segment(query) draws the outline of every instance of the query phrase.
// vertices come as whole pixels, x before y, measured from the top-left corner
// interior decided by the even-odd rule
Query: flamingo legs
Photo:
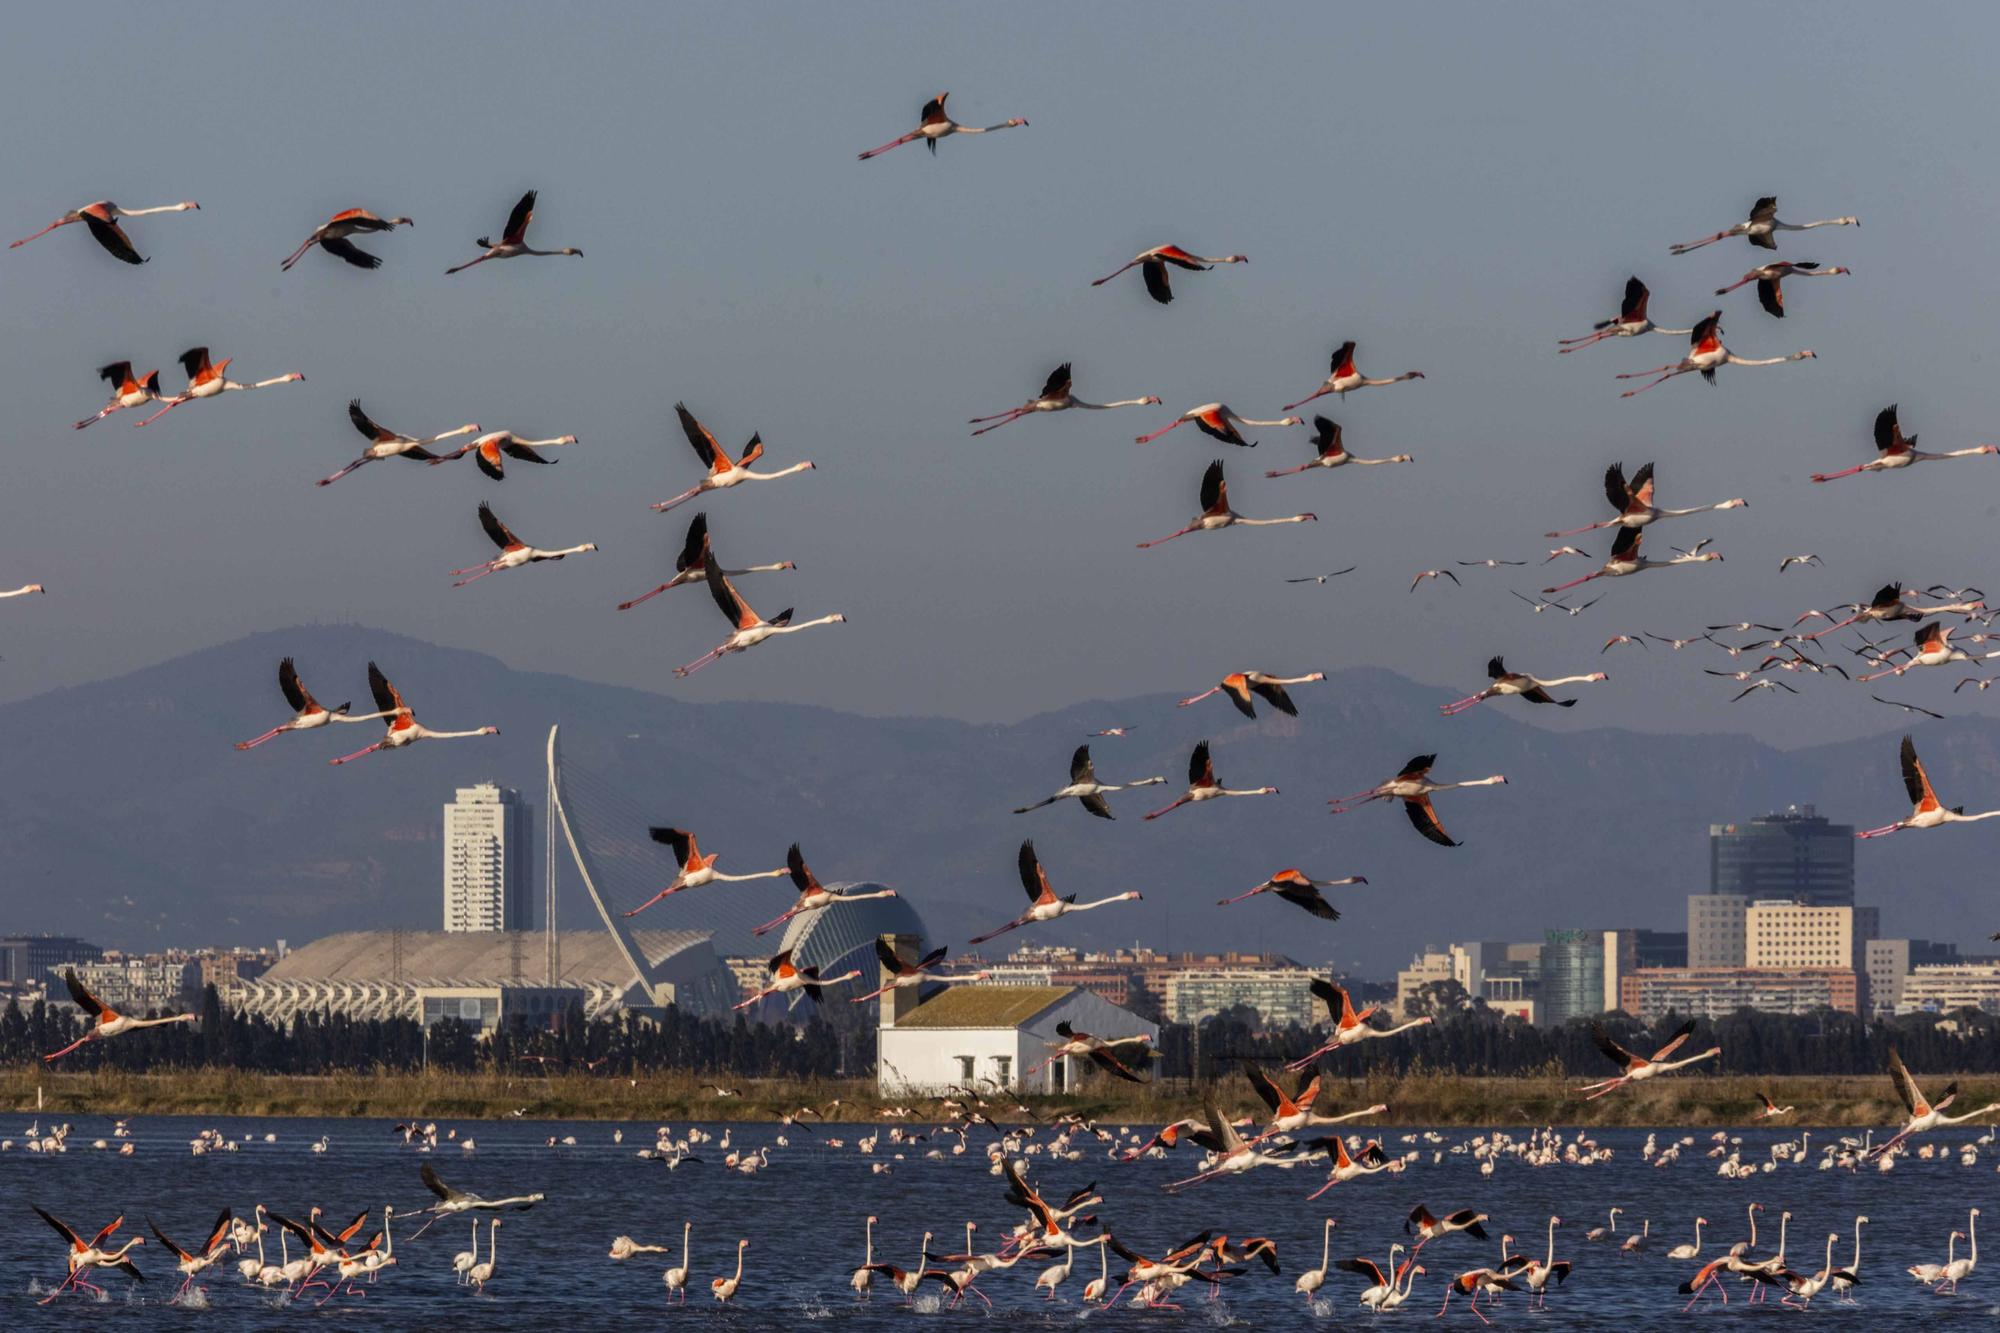
[[[914,141],[922,137],[921,131],[911,131],[879,147],[862,152],[858,156],[858,160],[867,160],[885,153],[893,149]]]
[[[329,764],[340,765],[358,759],[386,747],[386,741],[379,741],[356,752],[329,760]]]

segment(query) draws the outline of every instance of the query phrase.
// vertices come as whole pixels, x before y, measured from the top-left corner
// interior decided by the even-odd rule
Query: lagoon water
[[[635,1156],[653,1140],[653,1123],[442,1122],[478,1144],[469,1154],[451,1142],[422,1155],[381,1121],[166,1117],[132,1121],[133,1157],[90,1148],[111,1122],[79,1116],[64,1155],[27,1154],[18,1144],[34,1115],[0,1116],[0,1136],[17,1140],[0,1162],[0,1328],[351,1328],[529,1330],[710,1326],[742,1329],[988,1327],[996,1317],[1027,1327],[1350,1327],[1377,1319],[1355,1305],[1360,1279],[1335,1271],[1310,1307],[1293,1289],[1294,1275],[1319,1263],[1322,1218],[1338,1218],[1332,1255],[1385,1259],[1409,1209],[1421,1201],[1439,1215],[1469,1205],[1491,1214],[1489,1243],[1454,1235],[1431,1244],[1410,1302],[1380,1321],[1431,1329],[1449,1274],[1494,1262],[1503,1230],[1527,1253],[1545,1254],[1547,1218],[1558,1213],[1557,1252],[1577,1267],[1540,1313],[1512,1294],[1490,1313],[1497,1327],[1644,1328],[1695,1317],[1773,1327],[1801,1316],[1772,1303],[1755,1306],[1732,1280],[1729,1305],[1682,1316],[1675,1288],[1698,1265],[1666,1259],[1666,1250],[1691,1239],[1695,1216],[1711,1218],[1705,1256],[1747,1237],[1746,1205],[1761,1200],[1760,1240],[1774,1242],[1780,1210],[1793,1211],[1788,1253],[1800,1271],[1818,1269],[1831,1231],[1838,1265],[1851,1257],[1854,1216],[1866,1213],[1859,1300],[1815,1299],[1809,1318],[1854,1327],[1990,1328],[2000,1316],[2000,1255],[1979,1267],[1956,1296],[1936,1296],[1904,1274],[1912,1262],[1943,1262],[1947,1236],[1975,1205],[2000,1199],[1991,1145],[1969,1169],[1954,1153],[1900,1159],[1892,1172],[1818,1170],[1819,1153],[1746,1181],[1717,1176],[1706,1131],[1664,1170],[1640,1159],[1645,1130],[1605,1130],[1593,1136],[1616,1155],[1591,1167],[1530,1168],[1507,1156],[1487,1178],[1469,1154],[1449,1152],[1474,1131],[1444,1130],[1439,1145],[1388,1132],[1388,1149],[1424,1153],[1407,1171],[1348,1182],[1307,1203],[1323,1171],[1262,1169],[1170,1196],[1160,1186],[1196,1171],[1198,1152],[1186,1146],[1164,1159],[1119,1164],[1091,1139],[1080,1162],[1026,1158],[1038,1189],[1057,1197],[1094,1182],[1105,1197],[1097,1215],[1135,1251],[1154,1254],[1202,1228],[1276,1239],[1283,1275],[1254,1264],[1210,1303],[1198,1288],[1181,1292],[1182,1312],[1081,1306],[1082,1285],[1099,1270],[1096,1250],[1082,1251],[1058,1301],[1043,1300],[1032,1281],[1053,1259],[986,1276],[979,1284],[991,1300],[942,1309],[935,1284],[910,1308],[885,1284],[863,1302],[845,1284],[862,1255],[864,1218],[876,1214],[877,1259],[911,1267],[926,1228],[937,1251],[957,1250],[972,1219],[984,1251],[1019,1220],[983,1150],[990,1133],[975,1129],[965,1155],[950,1154],[955,1137],[895,1148],[881,1125],[823,1127],[817,1135],[770,1125],[709,1126],[743,1149],[790,1139],[754,1177],[726,1171],[715,1143],[675,1171]],[[147,1282],[103,1273],[106,1300],[66,1294],[44,1308],[36,1302],[62,1275],[62,1242],[29,1209],[38,1203],[87,1235],[122,1212],[126,1235],[143,1233],[149,1217],[185,1247],[226,1204],[247,1216],[256,1203],[301,1218],[314,1203],[343,1222],[365,1207],[413,1210],[430,1202],[417,1170],[429,1160],[448,1183],[489,1197],[544,1191],[545,1204],[503,1216],[496,1278],[483,1294],[455,1284],[450,1258],[468,1244],[472,1221],[451,1217],[415,1238],[420,1220],[397,1222],[396,1264],[364,1296],[292,1302],[239,1281],[232,1255],[211,1271],[202,1308],[165,1307],[180,1279],[153,1238],[136,1255]],[[1651,1251],[1633,1258],[1582,1238],[1617,1204],[1621,1230],[1652,1220]],[[683,1310],[669,1304],[659,1273],[677,1262],[682,1221],[693,1221],[693,1289]],[[731,1271],[738,1237],[750,1238],[742,1291],[728,1309],[710,1300],[708,1279]],[[677,1251],[613,1263],[605,1251],[621,1232]],[[1799,1130],[1741,1129],[1744,1161],[1767,1161],[1769,1147]],[[208,1126],[239,1144],[237,1152],[191,1156],[188,1140]],[[1483,1328],[1455,1299],[1444,1325]],[[1979,1135],[1971,1128],[1930,1140],[1956,1149]],[[883,1134],[872,1157],[854,1146],[871,1131]],[[574,1146],[546,1147],[550,1135],[576,1137]]]

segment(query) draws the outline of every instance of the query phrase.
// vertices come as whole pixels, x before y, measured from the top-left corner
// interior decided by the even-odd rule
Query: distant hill
[[[255,635],[106,681],[0,706],[0,747],[12,773],[0,813],[0,929],[75,932],[110,945],[300,940],[343,929],[438,924],[441,807],[455,786],[491,778],[539,798],[546,728],[560,721],[567,755],[657,821],[689,825],[736,871],[774,866],[797,839],[824,880],[875,878],[900,888],[953,947],[1024,906],[1012,862],[1020,838],[1033,835],[1058,891],[1093,896],[1137,886],[1145,903],[1104,909],[1013,939],[1273,949],[1386,977],[1426,940],[1536,938],[1547,926],[1681,926],[1684,895],[1707,882],[1706,826],[1803,801],[1844,822],[1885,822],[1905,812],[1891,730],[1871,739],[1784,753],[1738,735],[1665,736],[1607,727],[1556,734],[1520,721],[1525,705],[1503,700],[1447,722],[1436,713],[1445,693],[1372,668],[1294,690],[1303,717],[1244,720],[1218,697],[1182,711],[1166,696],[1083,703],[1002,727],[936,719],[873,719],[784,704],[686,704],[664,695],[512,670],[496,659],[367,628],[317,625]],[[1881,905],[1889,932],[1973,942],[2000,926],[1989,884],[2000,824],[1900,837],[1861,848],[1861,897]],[[231,748],[285,716],[273,671],[289,652],[323,702],[366,706],[365,662],[377,659],[432,727],[502,726],[500,737],[425,745],[334,769],[324,760],[375,738],[373,724],[282,737],[248,754]],[[1445,825],[1468,845],[1448,850],[1420,840],[1399,812],[1379,806],[1330,818],[1323,798],[1369,785],[1418,752],[1437,751],[1443,780],[1505,772],[1511,785],[1440,797]],[[1977,809],[2000,805],[2000,723],[1968,717],[1916,729],[1934,779],[1948,799]],[[1008,811],[1065,783],[1069,753],[1094,728],[1132,724],[1132,736],[1092,742],[1103,780],[1164,773],[1169,785],[1113,797],[1117,822],[1095,821],[1070,803],[1018,817]],[[1328,926],[1266,899],[1221,910],[1212,904],[1291,864],[1323,878],[1362,872],[1371,886],[1338,893],[1344,920]],[[1208,736],[1227,785],[1281,787],[1281,796],[1184,808],[1153,824],[1139,817],[1179,791],[1191,742]],[[596,919],[570,877],[562,924],[588,928]],[[703,889],[752,893],[780,909],[781,884]]]

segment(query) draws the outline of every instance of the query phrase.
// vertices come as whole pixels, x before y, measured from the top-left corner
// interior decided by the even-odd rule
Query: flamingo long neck
[[[782,571],[790,567],[786,562],[755,565],[737,570],[724,570],[724,574],[733,577],[758,572],[777,572]]]
[[[1069,403],[1072,407],[1089,410],[1106,410],[1130,406],[1152,405],[1152,400],[1148,398],[1121,400],[1100,404],[1085,401],[1072,396]]]
[[[1971,1262],[1976,1264],[1977,1254],[1976,1223],[1978,1212],[1975,1208],[1969,1216],[1968,1233]]]
[[[1079,912],[1127,900],[1127,896],[1122,894],[1103,899],[1068,905],[1068,912]]]
[[[811,469],[814,465],[809,462],[801,462],[785,468],[768,472],[757,472],[746,469],[741,469],[742,480],[763,480],[776,479]]]
[[[1545,1266],[1552,1268],[1554,1261],[1554,1233],[1556,1222],[1552,1217],[1548,1227],[1548,1257]]]
[[[490,1272],[497,1258],[497,1225],[498,1219],[494,1219],[489,1226],[489,1252],[486,1265]]]
[[[872,1264],[872,1235],[873,1219],[871,1218],[866,1225],[866,1238],[865,1245],[864,1266]]]
[[[185,202],[174,204],[138,209],[115,208],[116,215],[124,217],[136,217],[176,211],[186,211],[195,206],[190,203]]]
[[[744,1247],[739,1243],[738,1254],[738,1263],[731,1283],[739,1283],[742,1275],[744,1263]]]
[[[1375,1031],[1371,1034],[1377,1037],[1387,1037],[1415,1027],[1425,1025],[1428,1020],[1420,1018],[1396,1027]]]
[[[423,738],[432,739],[443,739],[466,738],[492,734],[487,728],[458,731],[436,731],[418,727],[419,733]]]
[[[1333,1228],[1330,1219],[1323,1227],[1323,1252],[1321,1269],[1323,1273],[1329,1267],[1330,1255],[1330,1235]],[[1391,1259],[1393,1267],[1393,1253]]]
[[[786,634],[800,631],[806,629],[839,622],[842,618],[838,615],[828,615],[805,622],[786,626],[766,626],[772,634]]]
[[[573,554],[587,553],[596,549],[592,544],[584,543],[572,547],[553,550],[539,550],[534,553],[545,558],[558,558]]]

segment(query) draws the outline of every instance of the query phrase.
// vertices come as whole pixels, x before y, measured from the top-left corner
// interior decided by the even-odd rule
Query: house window
[[[1012,1086],[1012,1056],[1001,1055],[994,1058],[998,1083],[1004,1089]]]
[[[1067,1066],[1067,1057],[1058,1057],[1049,1064],[1051,1084],[1051,1090],[1056,1093],[1061,1093],[1065,1090]]]
[[[971,1055],[961,1055],[957,1057],[960,1067],[960,1081],[968,1088],[974,1086],[975,1074],[975,1057]]]

